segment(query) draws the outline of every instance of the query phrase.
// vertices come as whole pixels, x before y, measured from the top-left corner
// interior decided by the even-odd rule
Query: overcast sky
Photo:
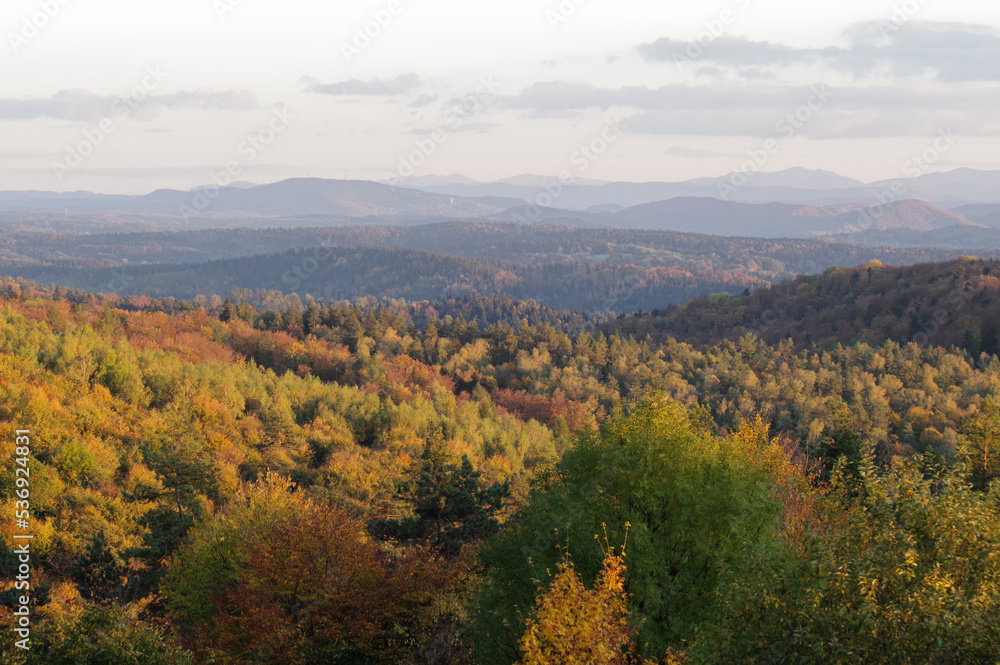
[[[352,3],[305,0],[2,0],[0,18],[0,189],[87,190],[109,193],[142,193],[161,187],[190,188],[229,168],[237,181],[268,182],[296,176],[366,179],[460,173],[482,182],[527,173],[632,181],[675,180],[724,174],[739,169],[754,155],[765,172],[796,166],[827,169],[864,181],[899,177],[912,156],[932,147],[940,131],[958,138],[922,169],[1000,169],[1000,4],[978,0],[723,0],[717,3],[623,0],[376,0]]]

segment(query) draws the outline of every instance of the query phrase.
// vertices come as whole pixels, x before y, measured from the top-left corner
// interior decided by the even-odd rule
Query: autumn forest
[[[3,662],[56,663],[861,663],[992,663],[1000,649],[1000,483],[1000,434],[997,265],[965,259],[903,268],[865,263],[737,296],[721,294],[650,314],[621,317],[575,313],[501,295],[417,301],[391,298],[326,301],[247,289],[225,298],[208,294],[189,300],[103,295],[9,278],[0,279],[0,429],[5,440],[32,433],[26,461],[9,445],[2,452],[4,579],[16,579],[15,523],[18,466],[30,467],[33,581],[31,651]],[[14,630],[18,590],[4,590],[2,621]]]

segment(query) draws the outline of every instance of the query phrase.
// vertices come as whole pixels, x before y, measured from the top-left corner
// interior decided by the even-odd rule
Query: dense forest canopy
[[[806,274],[819,273],[833,266],[852,266],[876,260],[893,265],[952,259],[967,253],[956,249],[872,248],[825,240],[734,238],[668,231],[529,225],[484,221],[447,221],[416,226],[364,226],[309,228],[216,229],[172,232],[96,233],[55,229],[11,232],[0,238],[0,274],[31,279],[42,283],[99,292],[193,299],[198,295],[227,297],[233,289],[274,290],[329,302],[370,296],[424,300],[473,296],[494,297],[504,294],[519,300],[532,299],[547,306],[581,311],[627,313],[657,309],[712,293],[753,291]]]
[[[271,290],[183,300],[94,294],[0,279],[0,428],[8,441],[17,429],[30,430],[35,576],[31,662],[240,663],[250,662],[451,663],[575,662],[545,635],[582,626],[594,650],[649,662],[986,662],[1000,650],[1000,485],[993,482],[1000,474],[1000,359],[988,349],[953,343],[950,328],[927,340],[897,339],[878,317],[958,291],[970,319],[985,322],[997,304],[990,262],[964,261],[900,269],[869,265],[738,297],[707,299],[651,317],[610,321],[509,298],[312,300]],[[743,319],[722,319],[729,308],[765,307],[787,288],[789,316],[801,316],[812,338],[738,330]],[[12,571],[16,455],[9,445],[0,454],[5,511],[3,566]],[[805,301],[827,293],[849,333],[806,315]],[[861,336],[852,312],[877,308],[870,324],[885,336]],[[15,590],[5,589],[3,620],[10,624]],[[702,326],[705,339],[671,334]]]
[[[633,336],[650,335],[659,341],[669,337],[694,343],[711,343],[752,333],[773,344],[788,338],[801,345],[816,344],[823,347],[860,341],[878,344],[890,339],[904,345],[910,341],[922,346],[962,347],[974,357],[1000,352],[998,294],[1000,290],[1000,261],[966,257],[945,263],[891,266],[875,261],[850,269],[831,268],[819,276],[806,276],[743,296],[721,294],[697,298],[681,305],[621,319],[607,327]]]

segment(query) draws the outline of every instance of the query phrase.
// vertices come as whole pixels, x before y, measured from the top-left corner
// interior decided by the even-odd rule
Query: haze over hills
[[[773,187],[796,188],[818,190],[846,189],[865,186],[865,183],[855,179],[843,176],[827,170],[817,170],[798,167],[793,167],[777,172],[759,172],[748,175],[747,180],[748,185],[761,188]],[[705,184],[714,185],[720,182],[730,182],[737,174],[731,173],[719,178],[700,178],[689,181],[690,184]]]
[[[907,200],[876,207],[859,204],[844,204],[827,206],[799,205],[780,203],[752,204],[723,201],[717,199],[680,197],[674,199],[637,206],[620,211],[614,215],[621,225],[638,228],[655,228],[733,236],[776,237],[808,237],[844,234],[867,230],[901,230],[922,232],[953,226],[979,226],[960,215],[942,210],[921,201]]]
[[[0,195],[0,211],[64,211],[91,213],[113,211],[172,216],[186,218],[219,214],[241,213],[248,216],[296,216],[300,215],[389,216],[423,217],[442,216],[458,218],[488,215],[500,212],[502,208],[460,198],[412,189],[398,188],[374,182],[299,178],[253,187],[234,186],[212,189],[200,188],[194,191],[160,190],[138,197],[107,197],[85,193],[75,196],[43,193],[33,198],[24,197],[10,198]]]
[[[945,172],[866,183],[828,171],[796,167],[777,172],[733,173],[714,178],[700,178],[678,182],[610,182],[576,177],[568,184],[560,184],[557,177],[525,174],[490,183],[479,183],[463,175],[438,176],[429,175],[399,180],[396,187],[371,181],[298,178],[262,185],[241,182],[223,189],[210,208],[222,211],[240,210],[266,215],[285,200],[284,214],[349,214],[353,215],[426,213],[426,206],[443,206],[442,199],[426,196],[436,194],[451,197],[500,197],[561,208],[585,210],[599,205],[629,207],[679,197],[704,197],[746,202],[779,202],[823,205],[839,203],[883,203],[886,189],[894,192],[893,199],[912,198],[953,207],[970,203],[1000,203],[1000,172],[965,168]],[[162,190],[143,196],[104,195],[87,192],[0,191],[0,210],[36,210],[57,208],[47,203],[58,199],[63,206],[76,200],[89,210],[102,205],[106,208],[127,209],[186,204],[191,193],[174,190]],[[298,212],[289,213],[287,197],[305,197]],[[405,198],[401,192],[421,191],[424,198]],[[552,200],[536,200],[547,187]],[[170,214],[176,210],[159,208],[159,212]],[[211,184],[196,189],[213,191]],[[466,214],[461,206],[455,214],[461,216]]]
[[[677,197],[705,197],[747,202],[809,203],[819,205],[846,203],[878,203],[886,200],[887,193],[895,199],[914,198],[949,207],[973,202],[990,203],[1000,201],[1000,171],[963,168],[951,171],[865,183],[827,171],[796,167],[776,172],[758,172],[747,175],[732,173],[714,178],[700,178],[678,182],[603,182],[577,179],[563,186],[555,201],[546,205],[568,208],[586,209],[602,205],[634,206]],[[404,181],[407,185],[438,193],[460,196],[500,196],[536,202],[545,185],[552,187],[558,182],[556,176],[528,185],[516,178],[493,183],[443,183],[432,185]]]
[[[416,226],[366,226],[334,228],[222,229],[148,233],[77,234],[46,232],[14,232],[0,237],[0,274],[21,277],[46,284],[103,292],[189,299],[199,294],[226,296],[235,289],[267,290],[331,300],[369,296],[428,300],[505,294],[562,309],[623,313],[660,308],[700,295],[720,292],[741,293],[839,265],[856,265],[875,259],[894,264],[945,260],[966,254],[965,250],[871,248],[819,239],[775,239],[731,238],[671,231],[531,225],[466,220]]]
[[[1000,228],[1000,205],[993,201],[1000,189],[1000,172],[961,169],[944,174],[935,173],[905,181],[864,184],[828,171],[794,168],[779,172],[753,174],[742,188],[732,189],[733,177],[703,178],[680,183],[613,183],[582,179],[569,185],[558,185],[540,175],[522,175],[494,183],[476,183],[463,176],[421,176],[407,184],[426,183],[417,188],[366,181],[299,178],[261,185],[243,182],[228,187],[200,187],[190,191],[162,189],[142,196],[105,196],[88,192],[0,192],[0,226],[21,230],[44,229],[75,231],[186,229],[222,227],[286,227],[417,224],[453,220],[503,221],[589,228],[635,228],[695,232],[726,236],[780,238],[832,237],[868,245],[993,249],[1000,246],[995,229]],[[920,192],[946,199],[945,192],[963,192],[971,198],[950,210],[913,195]]]
[[[104,267],[121,263],[189,263],[310,249],[380,247],[433,251],[468,259],[512,261],[525,264],[574,262],[708,268],[745,272],[772,281],[820,271],[834,265],[853,265],[875,259],[890,263],[909,263],[945,260],[963,255],[954,250],[915,248],[899,249],[866,247],[823,239],[788,239],[732,238],[664,230],[597,228],[576,228],[554,225],[524,225],[487,221],[453,221],[412,226],[376,226],[240,229],[213,229],[182,231],[119,233],[11,232],[0,237],[0,261],[20,265],[57,265],[65,261],[78,268]]]

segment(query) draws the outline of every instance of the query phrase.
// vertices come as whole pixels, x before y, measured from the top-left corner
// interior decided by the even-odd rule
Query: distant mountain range
[[[552,185],[558,181],[555,177],[540,179],[536,176],[509,179],[493,183],[476,183],[449,181],[430,184],[426,181],[403,182],[407,185],[436,193],[467,197],[487,196],[513,198],[556,207],[586,210],[598,206],[614,205],[628,207],[679,197],[725,198],[730,201],[804,203],[823,205],[850,203],[875,204],[889,200],[920,199],[946,209],[967,203],[1000,203],[1000,170],[981,170],[962,168],[944,173],[930,173],[914,178],[903,177],[866,183],[823,170],[792,168],[774,173],[759,172],[745,176],[735,173],[715,178],[700,178],[679,182],[611,182],[575,180],[562,188],[553,201],[541,195],[546,184]]]
[[[985,247],[1000,247],[1000,232],[987,228],[988,224],[971,220],[962,214],[941,209],[919,200],[905,200],[884,205],[874,205],[855,203],[824,206],[780,203],[755,204],[694,197],[678,197],[672,199],[635,206],[618,211],[604,213],[524,206],[509,209],[498,217],[506,221],[554,224],[586,228],[607,227],[680,231],[737,237],[788,238],[835,237],[848,241],[869,236],[895,240],[887,244],[908,245],[919,244],[926,234],[945,229],[953,230],[960,235],[994,243]],[[980,219],[991,223],[994,218],[985,213]]]
[[[112,211],[180,217],[185,218],[239,213],[251,216],[278,216],[327,215],[361,217],[445,217],[456,218],[483,217],[500,212],[504,208],[445,194],[437,194],[414,189],[395,187],[368,181],[330,180],[314,178],[297,178],[266,185],[250,186],[240,185],[221,188],[198,188],[194,191],[158,190],[143,196],[103,196],[90,193],[0,192],[0,212],[68,212],[90,214]]]
[[[614,215],[625,226],[640,228],[657,228],[731,236],[792,237],[826,236],[872,230],[901,230],[923,232],[954,226],[978,226],[963,216],[937,208],[921,201],[907,200],[875,207],[855,203],[826,206],[788,204],[784,203],[752,204],[723,201],[715,199],[682,197],[664,201],[640,205],[620,211]]]
[[[742,188],[733,188],[734,177],[702,178],[679,183],[632,183],[585,180],[558,186],[544,176],[524,175],[493,183],[477,183],[463,176],[421,176],[400,186],[368,181],[300,178],[262,185],[244,183],[222,188],[200,187],[190,191],[163,189],[141,196],[109,196],[85,192],[0,192],[0,226],[23,229],[80,230],[73,220],[83,224],[105,217],[94,229],[124,228],[165,229],[246,226],[294,226],[397,225],[452,220],[492,220],[589,228],[630,228],[685,231],[739,237],[791,238],[832,237],[853,242],[894,246],[1000,247],[1000,171],[958,170],[905,179],[867,184],[827,171],[794,168],[779,172],[753,174]]]

